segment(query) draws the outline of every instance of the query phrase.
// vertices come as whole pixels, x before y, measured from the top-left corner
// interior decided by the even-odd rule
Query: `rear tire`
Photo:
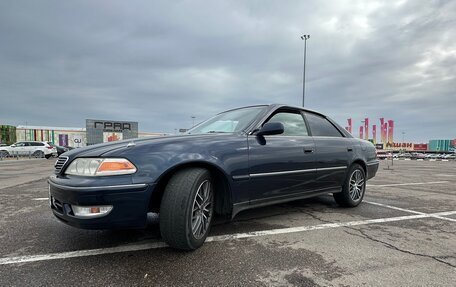
[[[183,250],[194,250],[202,246],[209,232],[213,216],[214,204],[214,192],[209,171],[202,168],[191,168],[179,171],[171,178],[166,187],[161,203],[159,216],[160,222],[160,230],[163,239],[170,247]]]
[[[39,150],[35,151],[32,155],[33,157],[38,158],[44,158],[45,156],[44,152]]]
[[[336,193],[333,194],[334,199],[340,206],[347,207],[355,207],[359,205],[362,201],[365,193],[366,185],[366,175],[364,169],[358,164],[353,164],[350,168],[342,188],[342,192]]]

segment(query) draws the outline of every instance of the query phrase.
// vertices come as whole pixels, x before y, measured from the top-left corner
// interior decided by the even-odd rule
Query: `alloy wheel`
[[[36,151],[31,155],[34,156],[36,158],[43,158],[45,155],[43,151]]]
[[[358,169],[354,170],[350,177],[349,189],[349,193],[350,197],[353,201],[358,201],[362,196],[364,192],[364,185],[365,181],[363,173]]]
[[[208,180],[204,180],[200,185],[197,190],[193,204],[192,211],[192,222],[191,224],[192,228],[192,232],[195,238],[198,239],[202,238],[206,233],[209,227],[211,219],[212,213],[212,198],[213,194],[211,182]]]

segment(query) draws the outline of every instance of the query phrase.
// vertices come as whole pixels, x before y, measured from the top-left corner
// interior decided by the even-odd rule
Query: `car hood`
[[[121,151],[138,146],[148,145],[169,144],[186,141],[192,142],[194,141],[207,139],[208,140],[223,137],[233,136],[233,133],[216,133],[212,134],[199,134],[191,135],[191,134],[172,136],[152,137],[148,137],[137,139],[132,139],[106,143],[99,144],[88,146],[82,148],[78,148],[65,152],[65,156],[68,156],[72,158],[77,157],[99,157],[104,155],[107,153],[111,153],[115,151]]]

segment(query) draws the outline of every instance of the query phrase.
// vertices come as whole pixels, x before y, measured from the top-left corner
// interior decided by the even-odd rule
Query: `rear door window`
[[[343,136],[337,128],[330,122],[325,118],[316,114],[307,112],[306,111],[305,116],[309,125],[312,135],[313,136],[339,137],[343,137]]]

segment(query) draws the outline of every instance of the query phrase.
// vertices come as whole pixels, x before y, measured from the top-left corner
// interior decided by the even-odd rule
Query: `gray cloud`
[[[379,117],[395,119],[397,134],[405,130],[407,139],[421,141],[433,138],[454,138],[456,71],[456,2],[452,1],[358,1],[118,1],[102,2],[88,1],[3,1],[0,5],[0,123],[63,126],[83,126],[86,118],[107,118],[139,121],[141,131],[173,132],[175,128],[188,127],[194,114],[200,120],[225,109],[251,104],[276,103],[300,104],[302,92],[302,61],[303,43],[298,36],[309,32],[306,98],[306,106],[328,114],[343,125],[348,117],[353,117],[356,127],[366,115],[377,123]]]

